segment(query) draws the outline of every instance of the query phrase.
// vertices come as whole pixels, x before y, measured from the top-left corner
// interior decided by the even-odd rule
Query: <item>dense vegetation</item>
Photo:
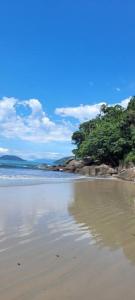
[[[76,149],[73,150],[73,152],[76,156],[78,158],[90,157],[92,163],[97,163],[99,164],[104,163],[109,164],[113,166],[117,166],[121,163],[127,164],[131,162],[135,164],[135,96],[131,98],[131,99],[126,109],[119,105],[112,106],[102,105],[100,113],[96,118],[89,121],[83,123],[79,126],[79,130],[73,133],[72,138],[73,143],[76,145]]]

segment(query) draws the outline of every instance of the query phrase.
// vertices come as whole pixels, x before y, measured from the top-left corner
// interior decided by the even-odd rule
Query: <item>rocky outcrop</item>
[[[103,164],[102,165],[96,166],[95,165],[91,166],[84,166],[80,171],[80,172],[82,175],[91,176],[110,176],[114,174],[117,174],[117,170],[107,165]]]
[[[96,176],[101,175],[112,175],[117,174],[117,170],[107,165],[103,164],[99,166],[96,166],[95,168]]]
[[[48,166],[46,170],[51,171],[64,171],[65,169],[64,165],[63,167],[60,165],[56,166]]]
[[[85,162],[82,160],[75,160],[73,159],[64,166],[58,165],[60,166],[52,166],[48,167],[48,170],[57,171],[61,171],[77,173],[87,176],[109,176],[117,174],[117,170],[109,166],[104,164],[100,165],[85,165]]]
[[[68,163],[67,163],[64,169],[66,171],[77,172],[78,169],[78,173],[80,169],[83,168],[84,164],[85,163],[81,160],[72,160]]]
[[[86,162],[87,161],[71,159],[65,166],[57,165],[59,166],[47,166],[49,167],[44,166],[44,169],[54,171],[62,171],[66,172],[77,173],[86,176],[101,176],[105,177],[110,176],[116,177],[124,180],[135,181],[135,167],[125,168],[122,169],[122,165],[117,168],[113,168],[110,166],[105,164],[97,165],[86,165]]]
[[[118,178],[125,180],[131,181],[135,181],[135,167],[131,167],[133,168],[125,169],[121,170],[119,174],[118,173]]]
[[[85,166],[78,172],[81,174],[87,176],[95,176],[96,175],[95,172],[95,166]]]
[[[109,166],[104,164],[100,165],[85,165],[85,162],[82,160],[71,160],[64,168],[63,166],[63,171],[79,173],[80,174],[88,176],[108,176],[112,175],[117,174],[117,170]],[[61,168],[58,165],[56,169]]]

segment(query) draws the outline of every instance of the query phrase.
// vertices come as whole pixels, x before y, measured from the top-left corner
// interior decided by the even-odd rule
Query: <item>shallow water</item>
[[[107,180],[91,180],[93,181],[54,183],[40,185],[3,187],[0,188],[0,299],[5,300],[28,300],[79,299],[106,300],[135,299],[135,188],[135,184],[126,182]]]
[[[85,177],[78,174],[62,172],[58,172],[42,170],[23,168],[2,168],[1,166],[0,171],[0,186],[15,186],[20,185],[18,186],[26,185],[35,185],[47,183],[58,182],[58,183],[63,182],[76,180],[80,179],[85,178]]]

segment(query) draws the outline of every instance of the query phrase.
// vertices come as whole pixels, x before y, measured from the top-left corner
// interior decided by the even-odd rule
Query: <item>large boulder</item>
[[[107,176],[105,175],[110,175],[117,174],[117,170],[107,165],[103,164],[99,166],[97,166],[95,167],[95,171],[96,175],[95,173],[96,176],[104,175]]]
[[[118,175],[119,178],[125,180],[131,181],[135,181],[135,167],[131,167],[133,168],[125,169],[121,170],[119,174]]]
[[[84,164],[82,160],[76,160],[74,159],[72,160],[68,163],[66,164],[65,169],[65,170],[73,172],[77,171],[75,170],[77,169],[81,169],[84,165]]]
[[[96,175],[95,172],[95,166],[83,166],[85,167],[81,168],[79,173],[83,174],[81,175],[90,176],[95,176]]]
[[[85,166],[82,168],[81,168],[80,172],[82,175],[91,176],[109,176],[115,174],[117,174],[117,170],[107,165],[103,164],[102,165],[96,166],[92,165],[94,166]]]

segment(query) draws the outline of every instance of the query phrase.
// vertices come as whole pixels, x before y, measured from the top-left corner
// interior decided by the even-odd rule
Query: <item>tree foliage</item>
[[[131,99],[126,109],[119,105],[112,106],[102,105],[100,114],[96,118],[89,121],[83,123],[79,126],[79,130],[73,133],[72,138],[73,143],[76,145],[76,149],[73,150],[76,157],[81,158],[85,157],[90,156],[93,162],[103,163],[110,164],[113,166],[118,166],[120,162],[135,162],[135,96],[131,98]]]

